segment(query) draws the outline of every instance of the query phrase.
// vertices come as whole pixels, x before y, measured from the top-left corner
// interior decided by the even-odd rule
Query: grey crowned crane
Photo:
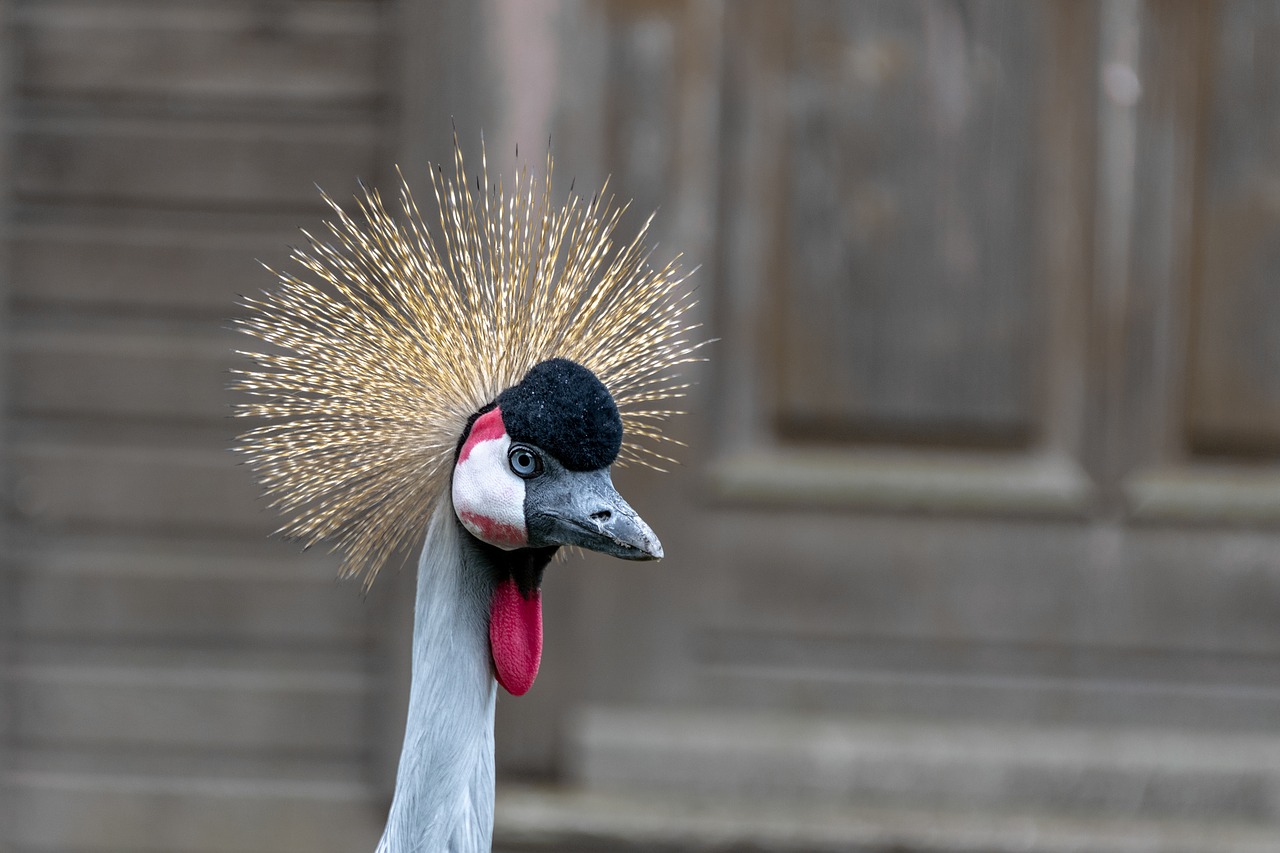
[[[663,557],[658,538],[614,489],[609,471],[616,459],[659,466],[666,458],[656,450],[672,401],[686,388],[672,371],[696,358],[685,311],[693,304],[676,261],[652,267],[643,227],[635,240],[617,246],[612,239],[622,211],[603,192],[588,202],[570,192],[562,206],[552,203],[550,156],[542,180],[519,171],[509,192],[489,182],[484,165],[472,188],[456,145],[453,178],[432,172],[438,227],[429,228],[402,180],[399,217],[389,214],[377,191],[363,190],[351,214],[325,196],[335,216],[324,240],[306,233],[307,246],[292,252],[298,273],[279,273],[276,289],[247,300],[239,328],[268,346],[247,354],[256,366],[240,372],[234,386],[249,396],[236,413],[268,421],[242,435],[239,445],[287,522],[281,531],[308,544],[327,539],[344,552],[343,572],[371,582],[388,556],[425,536],[418,565],[409,714],[391,809],[378,851],[488,851],[491,846],[494,800],[494,714],[497,685],[518,696],[531,688],[539,668],[542,643],[540,580],[559,547],[575,546],[637,561]]]

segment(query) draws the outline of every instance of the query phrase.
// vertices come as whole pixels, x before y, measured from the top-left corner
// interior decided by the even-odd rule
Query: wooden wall
[[[335,584],[332,559],[300,559],[294,547],[266,540],[275,523],[247,471],[226,451],[237,426],[229,420],[228,372],[238,340],[226,329],[238,295],[271,282],[254,258],[276,263],[320,211],[316,183],[340,197],[354,189],[354,178],[377,179],[385,158],[389,96],[385,2],[215,2],[24,0],[10,4],[8,26],[18,47],[9,106],[13,169],[9,355],[10,539],[19,651],[15,667],[10,842],[17,850],[371,850],[378,812],[366,775],[371,684],[369,606],[354,587]]]
[[[1280,31],[1271,4],[1238,2],[722,2],[718,0],[447,0],[7,0],[13,56],[0,148],[9,195],[6,452],[11,754],[9,845],[19,851],[370,849],[400,736],[410,575],[387,578],[370,601],[332,579],[334,562],[266,539],[276,522],[231,456],[226,375],[235,341],[225,326],[238,292],[270,283],[253,259],[276,261],[319,212],[314,182],[340,197],[398,159],[417,182],[424,162],[447,157],[455,122],[472,163],[484,130],[492,172],[508,172],[515,143],[536,164],[549,134],[561,178],[635,199],[629,230],[655,208],[659,256],[685,252],[715,344],[675,435],[691,443],[677,472],[618,471],[617,484],[665,540],[668,560],[642,570],[593,557],[554,565],[546,580],[547,650],[536,690],[499,706],[499,767],[603,788],[732,792],[744,773],[765,781],[780,761],[831,783],[814,795],[848,797],[859,758],[827,759],[827,721],[877,717],[936,727],[887,754],[859,791],[932,806],[981,768],[1022,761],[1024,750],[974,750],[941,773],[928,746],[1021,725],[1030,754],[1054,754],[1053,727],[1103,734],[1088,771],[1125,783],[1096,794],[1070,761],[1044,765],[1043,807],[1144,818],[1173,802],[1184,820],[1244,817],[1275,839],[1271,796],[1280,667],[1280,389],[1275,380],[1277,226],[1273,48]],[[1150,780],[1115,764],[1122,743],[1159,768],[1171,744],[1191,743],[1205,762],[1173,780],[1163,803],[1127,795]],[[791,732],[742,765],[737,745],[773,731],[755,711]],[[687,741],[689,719],[744,735]],[[997,811],[1024,793],[1011,783],[977,806]],[[1127,741],[1129,729],[1157,725],[1171,738]],[[886,793],[878,780],[923,779]]]

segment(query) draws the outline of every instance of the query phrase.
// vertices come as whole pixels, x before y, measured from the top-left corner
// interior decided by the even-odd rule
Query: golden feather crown
[[[268,351],[245,352],[256,367],[238,372],[233,387],[249,396],[235,408],[237,416],[268,419],[240,437],[237,449],[247,455],[271,502],[288,520],[279,532],[312,544],[327,538],[344,552],[343,575],[363,574],[368,584],[389,555],[423,535],[431,513],[448,495],[454,450],[469,417],[543,360],[562,356],[589,368],[605,384],[617,403],[625,430],[619,460],[658,466],[671,460],[659,452],[663,422],[678,412],[667,407],[686,390],[674,369],[697,359],[686,312],[694,302],[676,258],[662,267],[652,266],[646,240],[651,216],[631,242],[616,244],[613,236],[626,206],[615,206],[606,187],[589,201],[571,192],[560,207],[552,201],[552,157],[548,154],[544,179],[519,169],[510,191],[489,182],[485,160],[473,189],[466,180],[462,154],[455,143],[453,177],[431,170],[439,227],[428,227],[401,175],[399,218],[388,212],[377,190],[363,189],[351,214],[324,194],[335,218],[327,223],[328,241],[303,233],[308,243],[291,254],[299,273],[277,272],[277,289],[243,301],[248,314],[235,325],[268,346]]]

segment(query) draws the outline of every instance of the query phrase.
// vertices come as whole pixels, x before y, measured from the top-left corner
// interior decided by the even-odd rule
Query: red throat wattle
[[[512,695],[521,696],[530,689],[538,673],[542,648],[542,616],[540,590],[534,590],[527,599],[522,595],[514,579],[509,578],[499,583],[494,592],[491,604],[489,633],[491,652],[499,684]]]

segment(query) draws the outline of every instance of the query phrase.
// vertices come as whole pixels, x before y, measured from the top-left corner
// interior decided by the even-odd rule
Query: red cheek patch
[[[484,541],[499,547],[512,548],[523,547],[526,543],[525,533],[523,529],[510,524],[504,523],[474,512],[459,511],[459,518],[475,533]]]
[[[477,418],[472,427],[471,431],[459,452],[457,464],[464,462],[469,456],[473,447],[480,442],[499,438],[505,434],[505,426],[502,420],[500,409],[496,407]]]
[[[533,684],[539,670],[543,638],[540,590],[535,590],[527,600],[522,596],[515,581],[509,578],[498,584],[492,597],[489,632],[491,653],[498,683],[512,695],[519,696],[527,692]]]

